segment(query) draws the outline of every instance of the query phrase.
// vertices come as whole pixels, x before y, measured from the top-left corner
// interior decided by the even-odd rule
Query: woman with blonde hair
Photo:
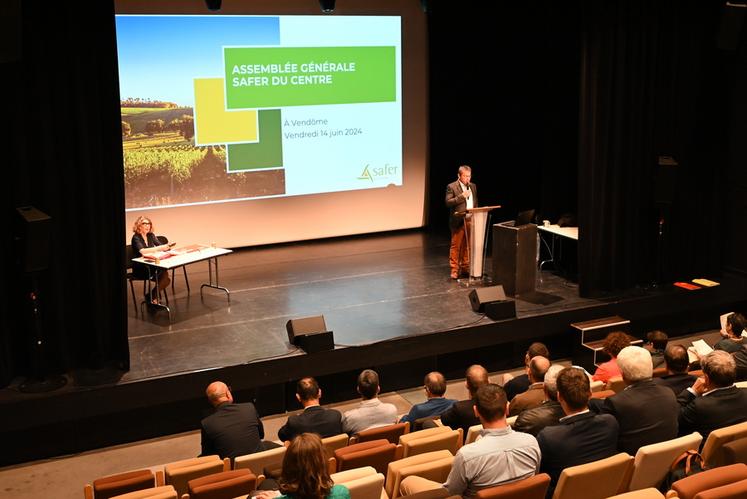
[[[161,244],[154,232],[152,222],[149,217],[141,216],[136,219],[133,225],[133,235],[131,241],[133,252],[135,258],[144,256],[150,253],[167,250],[174,244]],[[145,280],[152,278],[157,281],[157,286],[151,292],[150,296],[146,293],[145,299],[146,303],[152,304],[157,302],[158,292],[168,287],[171,282],[167,271],[156,271],[154,276],[147,266],[133,261],[133,274],[135,278]]]
[[[271,491],[263,492],[257,496],[263,499],[278,496],[282,498],[293,499],[350,499],[349,489],[342,485],[334,485],[328,472],[325,450],[320,438],[317,434],[309,433],[302,433],[292,440],[286,452],[283,460],[281,476],[279,480],[279,491]]]

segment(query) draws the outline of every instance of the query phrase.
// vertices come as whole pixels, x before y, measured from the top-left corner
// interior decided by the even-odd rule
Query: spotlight
[[[331,13],[334,11],[335,5],[335,0],[319,0],[319,2],[321,9],[323,13]]]
[[[222,0],[205,0],[206,5],[208,10],[213,11],[218,11],[222,8],[221,7]]]

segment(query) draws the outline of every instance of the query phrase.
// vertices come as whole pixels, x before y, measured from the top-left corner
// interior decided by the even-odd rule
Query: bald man
[[[232,459],[239,456],[258,452],[277,445],[270,442],[261,442],[264,435],[263,425],[253,404],[249,403],[235,404],[230,388],[226,384],[220,381],[216,381],[207,386],[206,393],[208,400],[214,408],[214,413],[203,419],[201,423],[201,433],[202,447],[201,456],[217,454],[222,458],[228,457]]]
[[[442,373],[434,371],[426,375],[424,381],[424,388],[427,401],[422,403],[413,405],[409,413],[401,418],[399,422],[410,422],[411,426],[417,420],[422,418],[439,416],[453,405],[457,401],[445,398],[445,393],[447,388],[446,381]]]
[[[550,362],[546,357],[540,356],[535,356],[529,363],[526,368],[529,379],[531,383],[527,391],[517,395],[510,401],[509,408],[509,417],[516,416],[524,410],[535,408],[540,406],[545,399],[544,384],[544,378],[546,373],[550,366]]]

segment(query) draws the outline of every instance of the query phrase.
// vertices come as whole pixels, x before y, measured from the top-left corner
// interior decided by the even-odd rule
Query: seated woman
[[[725,326],[721,332],[722,338],[713,347],[714,350],[723,350],[729,353],[735,353],[742,347],[743,343],[742,333],[745,326],[745,317],[738,313],[732,313],[727,316]]]
[[[324,447],[319,436],[312,433],[302,433],[292,440],[283,459],[281,476],[279,480],[279,491],[263,491],[257,497],[261,499],[276,497],[291,499],[350,499],[349,489],[342,485],[334,485],[328,472]]]
[[[625,332],[612,332],[607,335],[604,344],[603,349],[612,359],[599,365],[592,378],[593,380],[607,382],[612,378],[621,375],[616,358],[619,352],[630,344],[630,338]]]
[[[157,237],[153,232],[153,226],[151,220],[147,217],[139,216],[133,226],[133,234],[131,242],[135,258],[144,256],[151,253],[168,250],[174,243],[161,245]],[[157,303],[158,292],[168,287],[171,282],[167,271],[157,271],[153,276],[153,270],[144,265],[137,262],[133,262],[133,274],[136,279],[146,280],[150,278],[156,280],[157,284],[156,288],[152,289],[149,297],[146,292],[145,299],[147,303]]]

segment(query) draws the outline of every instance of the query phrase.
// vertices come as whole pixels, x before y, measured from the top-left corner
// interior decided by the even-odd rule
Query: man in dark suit
[[[480,424],[479,418],[474,414],[474,398],[479,387],[489,383],[488,371],[482,366],[478,365],[472,365],[467,370],[465,374],[465,384],[469,394],[469,399],[455,402],[447,411],[441,414],[441,422],[455,430],[459,428],[463,428],[463,437],[466,438],[469,428],[474,425]]]
[[[238,456],[254,453],[277,446],[271,442],[261,442],[264,435],[263,425],[253,404],[249,403],[235,404],[229,387],[223,382],[217,381],[210,384],[206,390],[206,396],[215,409],[213,414],[203,419],[201,423],[201,456],[217,454],[222,458],[228,457],[232,459]]]
[[[285,425],[278,430],[278,437],[284,441],[289,441],[299,434],[306,432],[315,433],[324,438],[342,433],[342,417],[339,411],[331,409],[325,409],[320,406],[321,390],[313,377],[307,377],[297,381],[296,398],[304,406],[304,411],[298,415],[290,416]]]
[[[624,390],[606,399],[600,412],[611,414],[617,419],[619,426],[618,449],[633,456],[638,452],[638,447],[675,438],[678,430],[677,416],[679,408],[674,393],[668,388],[654,384],[652,377],[653,370],[650,353],[642,347],[628,346],[621,350],[617,357],[617,362],[626,386]]]
[[[527,391],[518,395],[511,400],[509,406],[509,417],[518,416],[522,411],[534,408],[540,406],[545,399],[545,394],[543,389],[544,377],[550,366],[550,361],[546,358],[542,356],[535,356],[529,363],[527,367],[527,372],[531,383]]]
[[[458,168],[458,180],[447,185],[445,199],[445,204],[449,208],[450,218],[451,242],[449,260],[452,279],[457,279],[460,274],[469,274],[469,253],[467,232],[471,227],[471,220],[467,217],[455,215],[459,212],[463,212],[467,209],[477,207],[476,185],[471,182],[471,168],[465,164]]]
[[[747,421],[747,390],[738,388],[734,384],[736,376],[736,365],[732,356],[724,351],[713,351],[701,360],[703,376],[697,379],[693,386],[685,390],[676,398],[681,407],[679,414],[679,431],[682,436],[696,430],[700,433],[705,441],[712,430]]]
[[[537,436],[542,456],[540,471],[548,473],[551,478],[551,488],[547,495],[550,497],[563,469],[567,467],[583,464],[609,457],[617,453],[618,429],[618,421],[610,414],[596,414],[587,410],[591,394],[589,379],[584,370],[576,367],[567,367],[560,371],[556,379],[558,400],[566,416],[560,419],[559,424],[545,427]]]
[[[665,386],[671,389],[675,395],[679,395],[685,389],[692,386],[697,378],[688,374],[689,357],[686,348],[681,345],[669,345],[664,352],[664,358],[667,371],[667,375],[654,379],[654,383],[661,386]]]
[[[510,402],[515,396],[528,390],[528,389],[531,384],[527,372],[524,373],[513,378],[504,384],[504,389]],[[543,343],[537,342],[533,342],[529,347],[525,355],[524,363],[527,367],[531,359],[537,356],[542,356],[548,359],[550,358],[549,350]]]

